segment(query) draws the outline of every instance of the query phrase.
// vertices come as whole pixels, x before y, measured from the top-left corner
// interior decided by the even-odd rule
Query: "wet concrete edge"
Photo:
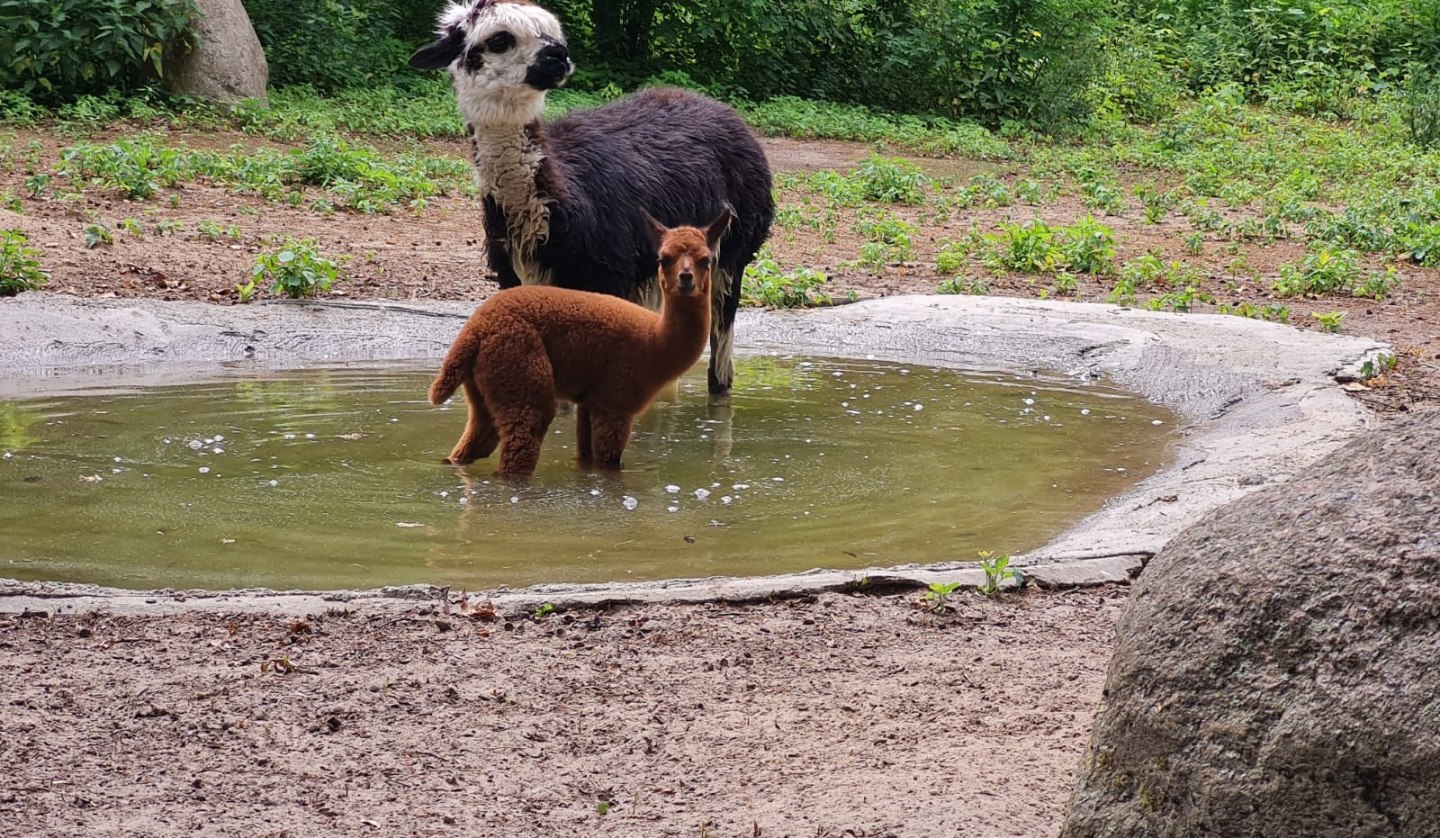
[[[1206,513],[1267,483],[1280,482],[1372,425],[1374,417],[1340,388],[1391,348],[1377,340],[1313,333],[1275,324],[1217,315],[1176,315],[1091,304],[981,297],[910,296],[804,312],[743,312],[737,326],[737,348],[747,352],[844,356],[948,367],[1063,373],[1078,380],[1105,380],[1174,410],[1182,426],[1171,464],[1037,550],[1014,559],[1028,582],[1050,588],[1129,580],[1171,537]],[[195,303],[79,299],[60,295],[26,294],[0,304],[0,398],[64,391],[151,386],[269,369],[440,359],[471,306],[453,303],[373,303],[332,301],[224,307]],[[493,602],[501,613],[523,612],[548,602],[558,609],[622,604],[762,601],[830,591],[853,592],[921,588],[933,582],[979,585],[985,574],[970,561],[859,570],[819,570],[775,576],[697,579],[599,585],[545,585],[470,594]],[[328,609],[446,607],[456,594],[428,584],[366,591],[278,592],[265,590],[140,592],[64,583],[29,583],[0,579],[0,613],[168,613],[197,610],[307,612]]]

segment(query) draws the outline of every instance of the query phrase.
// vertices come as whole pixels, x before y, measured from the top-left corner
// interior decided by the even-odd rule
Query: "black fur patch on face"
[[[464,61],[464,68],[467,73],[473,74],[479,71],[484,65],[484,55],[483,50],[477,47],[471,49],[466,53]]]
[[[515,46],[516,40],[514,36],[508,31],[501,31],[491,36],[484,41],[485,50],[492,53],[499,54],[506,52]]]

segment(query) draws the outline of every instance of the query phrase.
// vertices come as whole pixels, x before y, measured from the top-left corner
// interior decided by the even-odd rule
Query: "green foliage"
[[[1112,229],[1096,222],[1092,216],[1087,215],[1061,231],[1063,239],[1062,249],[1068,270],[1090,274],[1108,274],[1113,270],[1116,248]]]
[[[981,257],[988,268],[998,271],[1014,271],[1024,273],[1049,272],[1062,269],[1079,273],[1108,274],[1113,270],[1115,247],[1113,231],[1087,215],[1068,227],[1052,228],[1036,217],[1022,224],[1001,223],[999,234],[988,234],[983,237],[985,250]]]
[[[1398,356],[1388,353],[1382,353],[1374,358],[1364,361],[1360,369],[1360,376],[1362,380],[1368,381],[1395,369],[1398,364]]]
[[[365,213],[378,213],[453,189],[463,191],[473,188],[466,162],[453,158],[433,158],[402,154],[389,159],[374,149],[353,145],[332,136],[317,136],[303,148],[284,152],[262,149],[251,152],[237,146],[225,154],[171,146],[153,135],[141,134],[104,145],[80,143],[64,149],[57,172],[76,186],[96,186],[114,190],[130,200],[148,200],[161,188],[171,188],[183,182],[201,179],[274,200],[287,200],[298,205],[303,196],[296,190],[309,185],[329,191],[340,205]]]
[[[113,233],[104,224],[92,223],[83,228],[84,244],[87,249],[113,245],[114,241]]]
[[[1246,302],[1241,302],[1236,304],[1221,304],[1216,306],[1216,312],[1220,314],[1244,317],[1288,324],[1292,313],[1288,307],[1280,304],[1270,304],[1262,307]]]
[[[63,149],[59,172],[74,182],[87,181],[91,184],[114,190],[133,201],[151,198],[160,187],[173,187],[183,179],[181,152],[153,135],[140,135],[133,138],[124,138],[103,146],[82,144]]]
[[[23,291],[36,290],[45,284],[47,277],[39,268],[38,253],[35,249],[28,246],[28,239],[24,232],[19,230],[7,229],[0,232],[0,297],[13,296]]]
[[[1440,75],[1422,65],[1413,68],[1405,87],[1406,98],[1405,105],[1406,124],[1411,141],[1423,147],[1432,147],[1440,143]]]
[[[406,67],[408,54],[430,38],[431,20],[416,32],[412,18],[402,12],[407,4],[373,0],[246,0],[245,7],[266,54],[271,83],[277,86],[304,85],[323,91],[374,86],[415,77]],[[438,3],[425,7],[433,15],[444,5]],[[405,23],[413,24],[407,32]]]
[[[946,612],[949,608],[949,597],[960,588],[961,582],[942,583],[938,582],[933,582],[928,585],[922,601],[931,611],[938,614]]]
[[[271,292],[294,299],[314,296],[328,290],[339,276],[339,268],[336,262],[323,256],[313,238],[304,238],[297,240],[285,240],[278,250],[258,254],[252,274],[252,282],[264,279],[271,281]]]
[[[1214,296],[1201,291],[1193,285],[1188,285],[1179,291],[1167,292],[1146,302],[1145,308],[1154,311],[1170,310],[1178,312],[1190,312],[1197,302],[1215,303]]]
[[[1338,291],[1349,293],[1360,284],[1361,274],[1358,252],[1351,249],[1336,249],[1327,243],[1321,242],[1316,244],[1298,265],[1288,264],[1280,266],[1280,276],[1273,289],[1282,296],[1319,295]]]
[[[853,173],[858,182],[859,194],[864,200],[915,205],[924,203],[930,190],[930,180],[919,167],[900,158],[887,158],[872,154]]]
[[[953,274],[959,270],[967,264],[971,251],[971,244],[962,242],[945,241],[941,243],[936,259],[936,271],[943,274]]]
[[[0,88],[20,91],[45,102],[66,101],[83,94],[129,89],[164,76],[170,55],[190,47],[190,21],[196,12],[191,0],[0,0]]]
[[[1002,223],[998,234],[987,234],[983,237],[988,249],[982,257],[986,266],[995,271],[1014,271],[1022,273],[1044,272],[1052,270],[1060,261],[1061,253],[1055,232],[1038,217],[1022,224]]]
[[[1345,312],[1336,311],[1327,313],[1315,312],[1312,313],[1312,317],[1318,321],[1322,330],[1327,333],[1339,333],[1341,324],[1345,316]]]
[[[782,271],[766,245],[746,269],[742,282],[741,305],[777,308],[793,308],[831,305],[830,296],[819,289],[828,279],[822,271],[806,268],[800,268],[787,272]]]
[[[946,294],[984,295],[989,294],[990,288],[987,282],[982,278],[957,277],[947,279],[940,283],[935,293]]]
[[[806,100],[791,96],[779,96],[759,103],[738,102],[738,107],[749,123],[762,133],[804,139],[838,139],[862,142],[879,142],[916,149],[925,153],[1005,160],[1012,155],[1008,145],[977,124],[957,121],[941,117],[886,113],[860,105]]]
[[[1008,120],[1044,122],[1070,120],[1087,113],[1086,86],[1099,70],[1100,54],[1092,46],[1107,5],[1101,0],[734,0],[707,4],[692,0],[608,0],[599,4],[562,0],[553,6],[564,21],[577,65],[587,69],[574,84],[596,90],[613,81],[627,87],[656,76],[684,80],[712,93],[756,102],[782,95],[863,104],[888,110],[974,118],[993,128]]]
[[[1023,577],[1019,571],[1009,568],[1011,557],[1005,554],[996,555],[987,550],[979,553],[981,567],[985,574],[985,582],[978,588],[982,594],[993,597],[998,595],[1004,582],[1013,581],[1018,585],[1023,584]]]
[[[981,173],[972,177],[966,186],[959,190],[957,196],[957,203],[963,207],[979,206],[988,209],[1008,206],[1013,202],[1006,185],[990,175]],[[1030,203],[1038,203],[1037,200]]]
[[[1158,66],[1170,70],[1194,90],[1212,89],[1225,83],[1239,83],[1248,94],[1306,114],[1348,116],[1354,96],[1395,83],[1412,61],[1434,62],[1440,51],[1440,8],[1435,3],[1404,0],[1275,0],[1200,2],[1196,0],[1125,0],[1118,7],[1119,15],[1146,30],[1145,48],[1159,59]]]

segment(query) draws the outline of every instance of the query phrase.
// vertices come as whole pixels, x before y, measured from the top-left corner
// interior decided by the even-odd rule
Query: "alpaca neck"
[[[470,123],[472,154],[478,184],[483,196],[493,198],[503,210],[506,218],[509,248],[514,258],[530,260],[537,248],[549,238],[550,205],[556,197],[541,188],[541,183],[555,183],[554,163],[546,156],[539,121],[525,125],[507,123]]]
[[[656,337],[655,357],[672,362],[671,378],[677,377],[687,371],[699,357],[710,334],[711,302],[708,295],[694,294],[686,297],[665,296],[662,301]]]

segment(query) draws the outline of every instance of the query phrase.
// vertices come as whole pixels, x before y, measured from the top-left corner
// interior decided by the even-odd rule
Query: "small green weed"
[[[993,597],[998,595],[1004,582],[1013,580],[1017,586],[1023,584],[1023,577],[1019,571],[1009,568],[1011,557],[1005,554],[995,555],[989,550],[979,552],[981,567],[985,574],[985,582],[979,587],[979,591],[984,595]]]
[[[222,226],[216,221],[209,219],[202,219],[197,225],[197,233],[200,238],[212,241],[217,241],[224,237],[228,238],[232,241],[240,241],[243,235],[240,229],[234,225]]]
[[[1048,272],[1060,263],[1063,256],[1054,232],[1046,223],[1037,218],[1020,224],[1002,223],[998,234],[986,234],[983,238],[988,250],[981,256],[986,267],[998,272],[1011,271],[1023,273]]]
[[[763,249],[754,262],[747,267],[742,282],[741,305],[777,308],[792,308],[830,305],[832,301],[829,295],[819,289],[828,279],[822,271],[806,268],[798,268],[788,272],[782,271],[767,248]]]
[[[1190,255],[1198,255],[1202,254],[1205,240],[1203,233],[1197,232],[1193,232],[1186,235],[1183,240],[1182,245],[1184,252]]]
[[[235,286],[238,302],[242,303],[250,303],[254,298],[257,291],[257,281],[253,276],[250,280],[244,283],[239,283]]]
[[[114,244],[114,235],[104,224],[93,223],[88,225],[83,229],[84,245],[87,249],[93,249],[102,246],[109,246]]]
[[[1318,242],[1298,265],[1287,264],[1281,266],[1280,276],[1273,289],[1282,296],[1318,295],[1338,291],[1349,292],[1360,283],[1361,272],[1358,251],[1346,248],[1336,248],[1325,242]]]
[[[919,167],[901,158],[888,158],[872,154],[853,172],[860,184],[862,196],[865,200],[916,205],[924,203],[931,190],[931,180]]]
[[[1319,323],[1323,332],[1330,333],[1339,333],[1342,322],[1345,316],[1345,312],[1337,311],[1324,313],[1318,312],[1312,313],[1312,317],[1316,319]]]
[[[1372,359],[1368,359],[1361,365],[1360,372],[1361,379],[1367,381],[1378,377],[1395,369],[1398,364],[1398,356],[1390,353],[1383,353]]]
[[[948,598],[962,586],[960,582],[943,583],[937,582],[931,582],[928,587],[923,599],[924,604],[934,613],[945,613],[949,608]]]
[[[1081,273],[1102,275],[1112,272],[1116,250],[1113,229],[1097,223],[1092,216],[1087,215],[1060,231],[1063,241],[1063,254],[1069,270]]]
[[[23,231],[15,229],[0,230],[0,296],[13,296],[23,291],[37,290],[47,282],[47,276],[39,269],[38,252],[28,245],[28,238]]]
[[[340,273],[337,262],[323,256],[313,238],[306,238],[298,240],[286,240],[277,251],[261,253],[257,258],[252,273],[251,282],[266,278],[271,282],[271,292],[294,299],[309,297],[328,291]]]
[[[543,619],[556,613],[556,608],[552,603],[546,602],[538,606],[533,613],[534,619]]]
[[[990,291],[990,287],[986,281],[980,278],[962,277],[957,276],[942,281],[936,289],[937,293],[944,294],[987,295]]]
[[[1248,302],[1242,302],[1233,304],[1219,304],[1216,308],[1216,312],[1220,314],[1236,316],[1288,324],[1292,313],[1289,307],[1279,304],[1271,304],[1263,306],[1257,306]]]

